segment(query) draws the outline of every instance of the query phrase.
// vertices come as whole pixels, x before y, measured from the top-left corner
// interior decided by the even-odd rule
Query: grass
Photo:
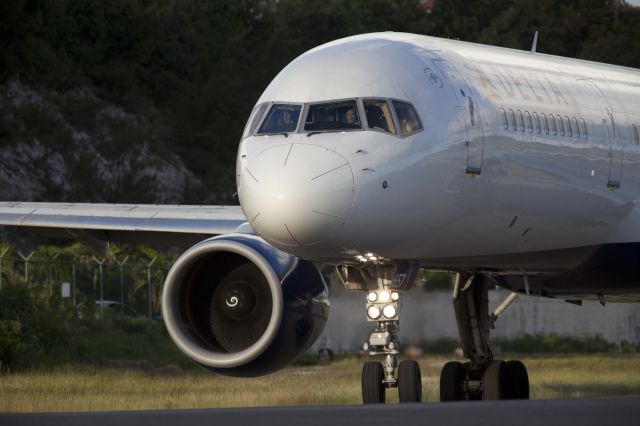
[[[343,404],[360,404],[360,370],[362,361],[354,357],[346,357],[327,365],[305,366],[294,366],[272,375],[254,379],[237,379],[220,376],[203,371],[182,371],[178,369],[145,369],[86,366],[58,368],[48,372],[31,372],[8,374],[0,377],[0,412],[136,410],[145,409],[236,407],[259,406]],[[545,356],[522,358],[529,371],[531,383],[531,396],[536,399],[570,397],[583,397],[640,394],[640,354],[620,355],[606,354],[583,356]],[[439,399],[438,386],[440,369],[449,358],[440,356],[427,356],[420,360],[423,379],[424,401],[434,402]],[[387,402],[397,402],[397,392],[389,390]],[[504,359],[520,358],[515,355]]]

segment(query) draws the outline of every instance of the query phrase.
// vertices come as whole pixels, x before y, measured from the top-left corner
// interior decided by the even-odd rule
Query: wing
[[[118,204],[48,203],[0,202],[0,225],[23,227],[29,227],[45,235],[96,241],[108,241],[139,244],[143,243],[164,246],[187,246],[212,236],[232,232],[246,220],[240,206],[151,205]]]

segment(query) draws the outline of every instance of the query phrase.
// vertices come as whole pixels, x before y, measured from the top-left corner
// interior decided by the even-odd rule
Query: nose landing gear
[[[362,372],[362,394],[364,403],[385,403],[386,388],[398,388],[400,403],[414,403],[421,402],[422,396],[421,374],[419,364],[413,360],[407,360],[397,363],[397,356],[399,352],[399,341],[398,337],[399,323],[398,317],[400,302],[400,293],[384,289],[379,291],[370,291],[367,296],[367,311],[368,321],[376,322],[376,327],[362,348],[372,356],[384,355],[384,364],[372,361],[364,364]],[[397,366],[397,375],[395,374]]]

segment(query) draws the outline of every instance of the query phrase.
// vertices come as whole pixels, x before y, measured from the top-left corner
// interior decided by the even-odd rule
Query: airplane
[[[400,403],[422,401],[419,364],[411,359],[398,362],[400,304],[421,269],[455,272],[452,301],[465,362],[446,362],[440,376],[440,400],[529,398],[529,378],[522,361],[495,359],[488,338],[499,317],[518,295],[554,298],[568,301],[639,302],[640,298],[640,70],[543,54],[535,51],[523,51],[405,33],[384,32],[349,37],[321,45],[297,57],[272,80],[252,110],[237,150],[236,179],[240,207],[27,203],[0,203],[0,224],[53,231],[84,240],[169,243],[191,245],[175,262],[166,279],[161,303],[168,332],[183,353],[207,369],[229,376],[256,376],[280,370],[306,351],[322,331],[329,312],[328,287],[320,268],[332,267],[346,289],[363,292],[363,317],[374,327],[363,348],[384,362],[366,361],[361,372],[363,403],[385,403],[387,389],[398,388]],[[495,311],[488,310],[488,289],[494,285],[509,291],[509,295]]]

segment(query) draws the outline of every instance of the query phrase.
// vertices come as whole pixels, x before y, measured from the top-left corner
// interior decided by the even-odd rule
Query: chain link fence
[[[0,288],[8,283],[35,286],[49,290],[52,295],[57,295],[79,310],[84,308],[109,309],[126,316],[146,316],[152,319],[161,319],[161,296],[164,280],[175,258],[158,254],[147,256],[143,253],[113,255],[102,257],[83,254],[79,255],[66,248],[59,249],[47,246],[27,251],[0,247]]]

